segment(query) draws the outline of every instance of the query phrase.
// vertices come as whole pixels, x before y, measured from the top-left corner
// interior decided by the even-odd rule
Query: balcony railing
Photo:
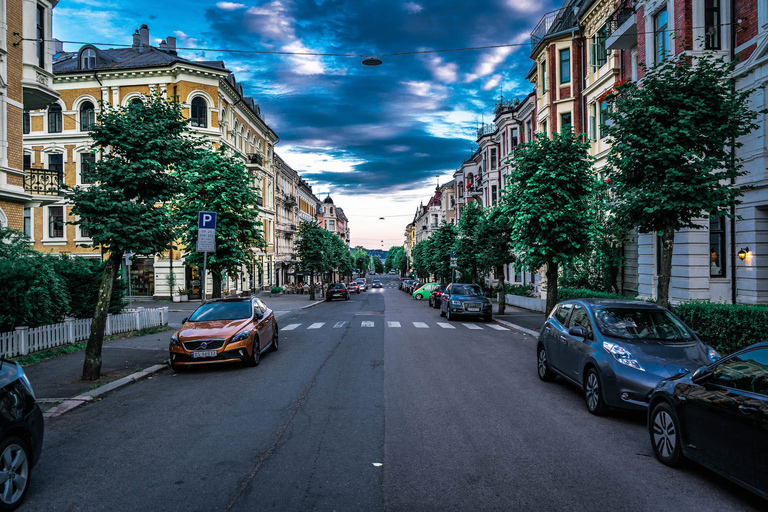
[[[296,206],[297,202],[296,203],[296,198],[294,195],[290,194],[285,194],[284,197],[284,202],[286,207],[291,207]]]
[[[517,108],[520,104],[520,100],[516,98],[511,100],[502,100],[496,104],[495,111],[495,115],[498,116],[503,113],[510,112]]]
[[[297,231],[298,228],[297,227],[295,224],[290,224],[289,229],[292,231]]]
[[[483,136],[493,134],[497,129],[496,125],[492,123],[488,124],[483,123],[477,130],[477,137],[478,139]]]
[[[263,165],[263,158],[261,154],[257,153],[249,153],[248,155],[247,153],[248,159],[250,164],[256,164],[264,166]]]
[[[635,13],[635,6],[638,0],[622,0],[618,7],[609,17],[607,21],[608,29],[608,37],[614,32]]]
[[[569,28],[576,23],[574,10],[567,6],[563,6],[561,9],[545,14],[533,30],[530,35],[532,52],[550,30],[553,25],[557,25],[554,30],[557,31]]]
[[[59,195],[60,188],[62,181],[62,172],[58,170],[44,169],[36,169],[28,168],[24,170],[24,188],[27,193],[37,195],[46,195],[55,196]]]

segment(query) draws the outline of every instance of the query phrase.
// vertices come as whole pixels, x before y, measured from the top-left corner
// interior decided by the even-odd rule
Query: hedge
[[[679,317],[693,330],[697,332],[702,340],[724,355],[732,353],[752,344],[766,340],[768,329],[768,306],[760,305],[717,303],[702,301],[690,301],[671,307],[675,314]]]
[[[633,300],[635,297],[629,297],[618,294],[606,292],[598,292],[583,288],[558,288],[558,301],[562,301],[576,299],[592,298],[611,299],[618,299]]]
[[[533,297],[533,285],[517,285],[505,283],[505,288],[506,294],[527,297]]]

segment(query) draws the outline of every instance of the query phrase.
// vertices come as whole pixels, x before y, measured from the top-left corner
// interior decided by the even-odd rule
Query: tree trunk
[[[309,284],[310,294],[310,300],[314,301],[316,297],[315,292],[315,286],[314,271],[310,271],[310,280]]]
[[[658,277],[657,301],[659,305],[669,309],[669,291],[671,272],[674,241],[674,229],[670,227],[666,227],[663,232],[661,241],[662,245],[662,254],[661,265]]]
[[[211,298],[221,298],[221,276],[216,273],[211,273],[212,287],[212,291]]]
[[[499,285],[499,295],[498,314],[502,315],[505,314],[506,303],[505,282],[505,275],[504,271],[503,266],[498,266],[496,269]]]
[[[558,267],[557,263],[550,262],[547,266],[546,274],[547,282],[546,313],[544,314],[549,315],[556,305],[558,301],[557,296]]]
[[[107,317],[109,310],[114,283],[123,257],[123,251],[115,251],[110,253],[102,279],[97,303],[86,348],[83,369],[82,380],[91,381],[99,379],[102,362],[101,354],[105,331]]]

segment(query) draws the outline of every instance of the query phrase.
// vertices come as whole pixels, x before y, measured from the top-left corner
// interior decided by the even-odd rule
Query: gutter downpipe
[[[730,233],[730,238],[731,248],[730,252],[731,262],[731,291],[733,304],[737,304],[737,269],[735,253],[736,237],[736,231],[735,204],[731,204]],[[730,26],[731,30],[730,37],[730,57],[732,63],[735,59],[736,29],[735,18],[735,1],[730,1]],[[736,157],[735,152],[735,140],[732,138],[730,152],[731,164],[734,165]],[[735,92],[735,76],[730,78],[732,92]],[[733,188],[735,185],[735,179],[733,176],[730,181]]]

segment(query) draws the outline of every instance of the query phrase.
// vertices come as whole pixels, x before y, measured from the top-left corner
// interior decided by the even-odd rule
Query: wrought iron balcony
[[[606,22],[608,29],[606,44],[607,49],[627,49],[631,48],[637,44],[637,29],[635,16],[637,0],[621,0],[619,6],[609,17]]]
[[[263,166],[264,164],[264,160],[261,154],[257,153],[249,153],[248,155],[247,153],[248,159],[250,164],[257,164]]]
[[[297,231],[298,228],[297,227],[295,224],[290,224],[290,227],[289,227],[291,231]]]
[[[520,104],[520,100],[516,98],[511,100],[502,100],[496,104],[495,111],[495,115],[498,116],[502,114],[514,111]]]
[[[24,188],[27,193],[37,195],[58,196],[63,179],[62,172],[58,170],[44,169],[38,169],[28,168],[24,170]]]
[[[568,5],[564,5],[561,9],[547,13],[540,20],[530,34],[532,52],[551,29],[556,32],[570,28],[576,24],[576,16],[574,10]]]
[[[493,134],[497,129],[496,125],[492,123],[488,124],[483,123],[477,130],[477,138],[479,139],[483,136]]]
[[[297,202],[296,203],[296,198],[294,195],[290,194],[285,194],[284,196],[284,200],[285,206],[290,208],[291,207],[296,206]]]

